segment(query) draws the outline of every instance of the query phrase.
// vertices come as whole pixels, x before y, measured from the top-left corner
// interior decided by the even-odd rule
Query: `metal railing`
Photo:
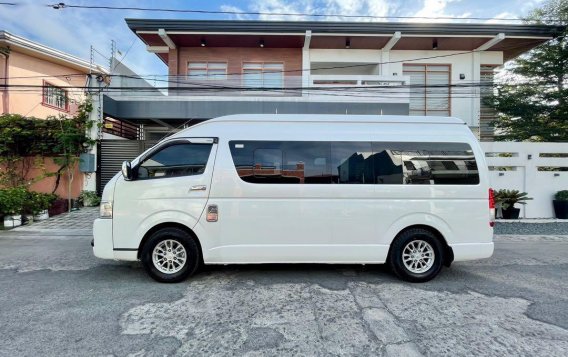
[[[140,126],[128,123],[120,120],[116,120],[111,118],[105,118],[103,123],[102,132],[106,133],[127,139],[133,140],[137,140],[142,139],[142,132]]]
[[[310,75],[305,77],[288,75],[283,75],[279,78],[274,76],[268,76],[264,78],[260,76],[255,77],[244,75],[223,75],[207,78],[184,76],[166,76],[149,80],[140,79],[140,83],[146,85],[138,87],[135,79],[128,80],[128,86],[109,88],[106,94],[112,97],[150,97],[154,98],[181,97],[191,100],[207,97],[251,97],[260,98],[285,97],[313,99],[327,101],[401,102],[408,102],[409,96],[408,78],[403,76],[355,75]],[[151,83],[155,86],[148,88],[147,83]]]

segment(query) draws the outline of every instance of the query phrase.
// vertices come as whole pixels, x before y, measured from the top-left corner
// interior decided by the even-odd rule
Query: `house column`
[[[390,51],[396,44],[400,40],[401,36],[401,32],[397,31],[393,35],[389,41],[385,45],[381,50],[381,60],[380,75],[386,76],[391,74],[390,71],[390,67],[388,62],[390,61]]]
[[[305,40],[304,45],[302,51],[302,62],[301,85],[302,88],[308,88],[310,85],[311,63],[310,56],[310,46],[312,33],[311,30],[307,30],[305,36]],[[304,90],[303,93],[304,95]]]
[[[473,85],[470,87],[472,91],[472,100],[471,105],[472,111],[471,126],[478,127],[479,129],[480,123],[480,111],[481,105],[480,90],[479,86],[475,85],[480,83],[480,52],[472,52],[472,77]]]

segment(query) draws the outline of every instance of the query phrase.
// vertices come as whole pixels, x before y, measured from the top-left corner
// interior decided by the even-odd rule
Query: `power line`
[[[506,21],[524,21],[523,19],[515,18],[500,18],[478,17],[433,16],[391,16],[387,15],[383,16],[375,15],[359,15],[337,14],[305,13],[282,13],[251,11],[235,11],[188,9],[155,8],[137,7],[104,6],[96,5],[77,5],[62,3],[56,3],[45,5],[58,10],[68,8],[107,10],[121,10],[144,11],[180,13],[206,14],[221,15],[244,15],[267,16],[287,16],[310,17],[323,18],[327,17],[346,18],[386,19],[413,19],[436,20],[483,20]],[[562,19],[543,18],[542,21],[567,21]]]
[[[134,38],[134,39],[131,44],[128,48],[123,56],[122,56],[120,60],[117,59],[117,61],[115,65],[112,69],[111,74],[112,74],[118,65],[124,61],[124,60],[135,43],[137,39],[138,38]]]
[[[338,66],[323,67],[313,70],[320,70],[339,69],[363,67],[373,66],[377,66],[385,64],[391,64],[411,62],[456,56],[485,51],[472,50],[460,52],[440,55],[428,56],[392,61],[384,61],[372,63],[358,64]],[[72,76],[82,76],[85,74],[78,74],[57,75],[22,76],[16,77],[8,77],[7,79],[42,78]],[[263,73],[302,73],[306,71],[310,71],[313,69],[295,69],[291,70],[284,70],[266,71]],[[172,77],[168,74],[160,75],[156,74],[137,75],[141,79],[145,79],[142,77],[155,77],[159,76],[166,77]],[[174,80],[164,80],[153,78],[151,79],[155,81],[173,83],[186,83],[184,82],[178,82]],[[500,49],[503,51],[515,49],[523,47],[521,44]],[[242,75],[242,72],[228,73],[225,76],[233,76]],[[135,41],[134,40],[126,52],[121,61],[125,58],[131,48],[132,48]],[[202,75],[196,75],[186,74],[184,78],[193,77],[199,77]],[[110,74],[110,76],[123,76],[119,74]],[[0,77],[0,80],[4,80],[7,77]],[[134,78],[131,75],[130,78]]]

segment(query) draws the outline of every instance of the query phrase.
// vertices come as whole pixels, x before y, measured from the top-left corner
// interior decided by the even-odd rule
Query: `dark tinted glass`
[[[202,174],[204,172],[212,146],[211,144],[189,144],[176,144],[168,146],[147,158],[138,166],[137,170],[138,178],[141,179],[194,175]]]
[[[331,183],[330,165],[330,142],[283,142],[284,168],[284,176],[297,178],[299,183],[312,184],[327,184]]]
[[[374,142],[372,145],[373,154],[370,159],[373,164],[373,176],[375,184],[403,184],[403,163],[400,156],[395,149],[393,151],[393,143],[384,143]]]
[[[402,161],[404,172],[403,184],[455,184],[459,185],[478,184],[479,180],[477,166],[473,152],[470,146],[464,143],[375,143],[378,145],[386,145],[392,147],[395,155],[399,156]]]
[[[296,183],[376,184],[479,184],[479,179],[476,162],[470,146],[462,143],[409,143],[387,142],[311,142],[239,141],[230,141],[230,149],[239,176],[245,181],[253,183]]]
[[[307,184],[324,183],[331,183],[331,178],[329,167],[329,143],[321,142],[291,142],[249,141],[232,141],[229,143],[231,152],[238,174],[244,181],[254,183],[282,183],[286,184],[301,183]]]
[[[372,147],[370,142],[331,142],[331,160],[332,182],[342,184],[374,184],[373,156]]]

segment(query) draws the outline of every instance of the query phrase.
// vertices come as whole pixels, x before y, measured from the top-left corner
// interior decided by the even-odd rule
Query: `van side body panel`
[[[392,239],[401,231],[412,225],[430,226],[442,234],[450,247],[454,248],[454,260],[461,260],[490,257],[493,249],[492,230],[489,224],[487,173],[483,153],[474,137],[465,125],[413,124],[411,128],[408,124],[357,123],[324,125],[320,123],[281,123],[273,122],[213,123],[194,128],[193,136],[219,136],[219,146],[209,203],[219,207],[219,222],[207,222],[202,218],[194,228],[202,244],[205,263],[213,264],[278,262],[285,263],[319,262],[324,263],[385,263]],[[349,141],[456,142],[469,144],[474,151],[479,169],[480,185],[385,185],[283,184],[258,184],[246,182],[239,178],[229,148],[229,142],[234,140],[290,141]]]
[[[97,231],[106,236],[112,232],[115,259],[133,260],[144,236],[156,225],[170,222],[184,225],[195,233],[202,248],[203,259],[206,264],[257,263],[383,263],[387,260],[390,244],[402,230],[415,225],[429,226],[440,232],[453,251],[455,261],[485,258],[493,253],[493,229],[489,226],[488,188],[488,174],[483,151],[467,126],[454,118],[375,117],[367,116],[275,115],[255,116],[238,115],[232,118],[213,119],[184,130],[167,139],[196,138],[218,138],[201,182],[197,176],[127,182],[119,176],[114,191],[114,213],[112,228],[99,222],[95,228],[95,252],[97,248]],[[407,184],[263,184],[246,182],[238,176],[229,145],[231,141],[280,141],[465,143],[471,146],[476,159],[479,175],[479,184],[460,185],[440,184],[411,185]],[[218,222],[207,222],[205,212],[210,205],[218,206]],[[206,191],[190,192],[191,185],[207,185]],[[102,246],[98,256],[108,258],[109,244]],[[152,186],[146,189],[143,182]]]

